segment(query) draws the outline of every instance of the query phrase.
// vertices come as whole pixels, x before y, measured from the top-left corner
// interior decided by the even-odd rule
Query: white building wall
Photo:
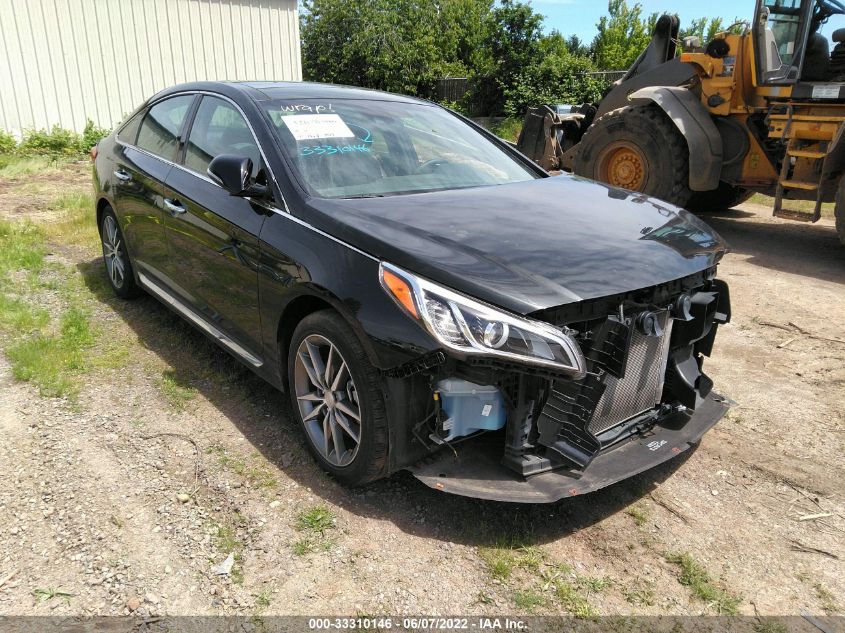
[[[88,118],[104,128],[111,128],[155,92],[178,83],[200,80],[301,80],[299,29],[296,0],[0,0],[0,128],[18,135],[25,129],[51,128],[54,124],[81,132]]]

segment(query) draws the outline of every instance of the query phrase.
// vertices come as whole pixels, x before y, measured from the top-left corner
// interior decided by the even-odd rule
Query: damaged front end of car
[[[702,371],[703,357],[710,355],[718,326],[730,321],[730,298],[727,285],[715,277],[715,266],[677,280],[621,294],[566,304],[523,317],[503,312],[387,264],[381,264],[381,281],[386,292],[442,345],[442,351],[433,352],[391,372],[395,378],[414,382],[425,395],[423,411],[412,424],[408,440],[428,454],[408,467],[415,476],[433,488],[461,495],[512,502],[549,502],[599,489],[662,463],[694,445],[725,413],[729,404],[712,390],[713,383]]]

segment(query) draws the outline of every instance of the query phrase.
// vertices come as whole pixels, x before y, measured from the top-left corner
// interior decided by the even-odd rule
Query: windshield
[[[264,104],[281,144],[290,158],[298,177],[315,196],[330,198],[383,196],[509,183],[534,179],[538,175],[474,129],[442,108],[434,106],[385,101],[345,100],[337,101],[306,100],[297,102],[277,101]]]

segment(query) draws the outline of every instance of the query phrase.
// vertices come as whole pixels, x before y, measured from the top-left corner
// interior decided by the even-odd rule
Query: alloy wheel
[[[107,215],[103,223],[103,227],[102,236],[104,257],[108,275],[113,285],[117,288],[122,288],[125,277],[125,270],[124,253],[117,225],[113,216]]]
[[[334,466],[341,467],[349,465],[355,458],[359,449],[361,436],[361,411],[356,388],[347,364],[337,347],[322,335],[312,334],[303,339],[297,350],[294,365],[294,382],[296,398],[304,426],[315,448],[325,460]]]

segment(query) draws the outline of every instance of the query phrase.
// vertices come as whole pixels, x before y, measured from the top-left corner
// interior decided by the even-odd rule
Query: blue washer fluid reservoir
[[[505,427],[507,417],[502,394],[495,386],[481,386],[459,379],[451,378],[443,380],[438,383],[445,420],[443,424],[444,431],[448,434],[444,439],[448,441],[469,435],[482,430],[496,430]]]

